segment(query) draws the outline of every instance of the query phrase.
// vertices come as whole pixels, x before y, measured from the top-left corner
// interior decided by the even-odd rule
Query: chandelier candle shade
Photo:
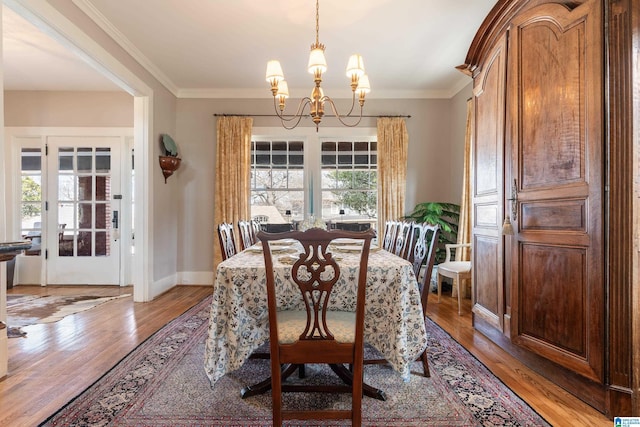
[[[266,81],[270,83],[274,101],[274,107],[276,114],[280,119],[283,127],[287,129],[293,129],[299,124],[307,106],[309,107],[309,114],[316,126],[316,131],[324,115],[324,107],[327,102],[333,113],[344,126],[353,127],[358,125],[361,121],[366,94],[370,92],[369,78],[365,73],[363,60],[361,55],[355,54],[350,57],[346,69],[346,75],[350,80],[352,95],[352,103],[350,111],[345,115],[339,114],[333,100],[329,96],[325,96],[321,86],[323,73],[327,72],[327,64],[324,54],[325,46],[319,42],[319,0],[316,0],[316,39],[311,48],[308,65],[308,72],[314,75],[314,81],[315,85],[311,92],[311,96],[301,99],[295,114],[289,117],[284,114],[286,100],[289,96],[288,85],[286,81],[279,61],[275,60],[267,61]],[[356,117],[351,115],[355,106],[357,94],[360,112],[355,122],[347,123],[343,118]]]

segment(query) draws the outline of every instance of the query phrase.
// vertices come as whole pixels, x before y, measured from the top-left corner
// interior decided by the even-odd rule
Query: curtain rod
[[[276,114],[242,114],[220,113],[213,113],[214,117],[240,116],[241,117],[280,117]],[[363,118],[382,118],[387,117],[396,118],[394,117],[403,118],[411,118],[411,115],[362,115]],[[334,118],[338,116],[332,115],[324,115],[323,118]],[[290,115],[283,115],[283,117],[294,117],[296,116]],[[359,115],[351,117],[360,117]]]

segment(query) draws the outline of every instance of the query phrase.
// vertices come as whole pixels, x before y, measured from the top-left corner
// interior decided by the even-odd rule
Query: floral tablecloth
[[[218,264],[205,355],[205,369],[212,385],[226,373],[240,368],[254,351],[269,339],[266,279],[263,255],[260,246],[254,246]],[[426,348],[427,340],[418,286],[412,265],[407,261],[379,248],[372,248],[369,259],[365,322],[365,340],[379,351],[406,381],[409,377],[410,364]],[[355,292],[359,255],[346,247],[335,246],[333,251],[341,269],[341,278],[334,288],[330,304],[335,308],[355,310]],[[281,248],[273,247],[275,276],[281,295],[279,306],[298,307],[300,292],[290,277],[292,259],[298,251],[294,247],[282,246]]]

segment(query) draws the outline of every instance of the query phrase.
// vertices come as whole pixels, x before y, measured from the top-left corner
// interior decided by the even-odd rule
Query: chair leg
[[[442,283],[442,277],[438,272],[437,277],[437,287],[438,301],[436,302],[440,303]]]
[[[457,290],[458,304],[458,314],[461,315],[461,298],[462,300],[461,291],[461,281],[459,276],[455,276],[457,277],[454,279]]]
[[[426,378],[430,377],[430,372],[428,364],[427,353],[427,349],[425,349],[419,357],[422,363],[423,367],[423,373]]]

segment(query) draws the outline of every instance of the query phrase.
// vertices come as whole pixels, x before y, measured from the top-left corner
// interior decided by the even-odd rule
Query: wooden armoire
[[[473,77],[474,133],[472,151],[473,326],[533,369],[609,416],[640,416],[638,397],[640,369],[639,269],[640,209],[640,0],[499,0],[480,28],[460,69]],[[503,221],[512,223],[514,234],[503,234]]]

